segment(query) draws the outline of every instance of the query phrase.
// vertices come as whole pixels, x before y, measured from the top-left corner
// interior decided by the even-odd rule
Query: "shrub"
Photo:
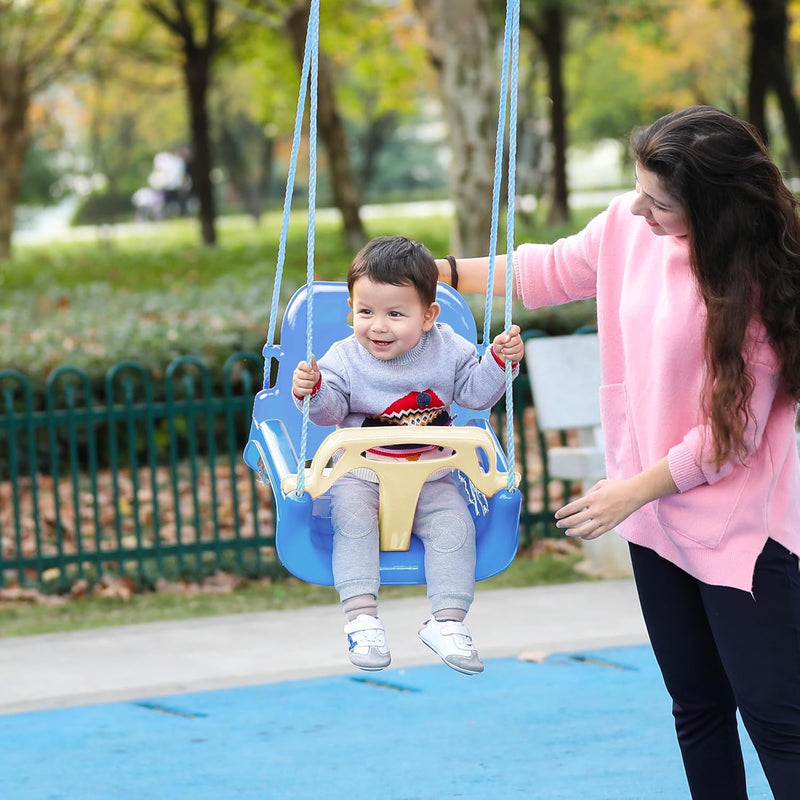
[[[67,290],[55,287],[31,298],[30,293],[15,292],[0,309],[0,347],[3,368],[17,369],[33,379],[42,380],[56,367],[69,363],[100,379],[114,363],[128,359],[140,362],[158,376],[169,362],[182,355],[193,354],[211,363],[223,363],[230,354],[238,350],[261,351],[266,329],[265,310],[266,280],[256,289],[231,279],[223,278],[212,286],[187,288],[179,292],[144,292],[114,291],[106,284],[94,283]]]
[[[83,202],[78,206],[72,221],[72,225],[88,225],[107,224],[130,219],[135,211],[130,194],[124,193],[116,193],[107,191],[102,193],[93,193],[87,196]]]

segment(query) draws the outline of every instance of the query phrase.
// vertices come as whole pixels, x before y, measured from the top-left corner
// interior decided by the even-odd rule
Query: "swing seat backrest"
[[[296,576],[309,582],[332,586],[331,556],[333,532],[330,522],[330,500],[327,494],[314,498],[308,491],[301,495],[283,489],[297,472],[302,432],[302,413],[294,403],[291,388],[293,370],[300,361],[306,360],[309,299],[308,289],[304,285],[290,300],[284,313],[279,344],[264,347],[265,386],[255,397],[250,435],[244,453],[244,460],[272,490],[276,548],[282,564]],[[502,490],[490,497],[483,496],[459,473],[461,484],[475,519],[478,554],[475,578],[482,579],[498,573],[508,566],[517,554],[521,493]],[[312,351],[317,356],[324,354],[333,343],[352,334],[349,318],[348,290],[345,283],[316,281],[313,286],[312,309]],[[424,556],[420,541],[412,535],[408,551],[381,552],[381,581],[385,584],[424,584]],[[449,286],[439,283],[437,300],[442,308],[438,319],[475,344],[477,337],[473,314],[463,298]],[[466,410],[454,405],[452,411],[458,425],[468,424],[483,428],[496,444],[493,450],[497,463],[491,466],[501,471],[507,470],[507,462],[489,421],[489,411]],[[307,427],[306,459],[311,459],[326,437],[336,429],[332,426],[319,426],[309,423]]]

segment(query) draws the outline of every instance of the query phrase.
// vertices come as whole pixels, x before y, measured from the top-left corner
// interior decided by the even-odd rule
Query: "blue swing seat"
[[[249,440],[244,451],[244,460],[272,490],[274,529],[278,557],[288,571],[305,582],[333,586],[332,563],[333,532],[330,517],[330,498],[326,493],[314,499],[307,491],[303,495],[281,489],[284,478],[296,474],[302,427],[302,414],[295,405],[291,392],[292,374],[298,362],[306,359],[307,304],[308,290],[304,285],[290,300],[284,313],[279,344],[264,347],[266,386],[255,396]],[[488,497],[478,492],[459,471],[460,482],[475,521],[477,554],[476,579],[482,580],[505,570],[517,555],[522,492],[503,489]],[[346,283],[315,281],[313,285],[313,353],[320,356],[335,342],[350,335],[348,293]],[[412,535],[408,551],[382,551],[380,555],[380,578],[383,585],[425,584],[424,553],[421,541]],[[462,297],[449,286],[439,283],[437,297],[441,308],[440,319],[474,344],[477,340],[475,321],[471,311]],[[489,411],[466,410],[454,405],[452,411],[457,425],[473,425],[486,429],[496,444],[497,470],[507,472],[508,465],[489,421]],[[307,424],[307,449],[312,455],[334,428]]]

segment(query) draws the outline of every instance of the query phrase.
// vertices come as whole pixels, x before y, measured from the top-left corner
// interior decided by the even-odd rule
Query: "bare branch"
[[[28,6],[22,9],[22,14],[17,8],[17,12],[21,16],[15,19],[11,35],[17,34],[14,41],[8,40],[8,51],[4,54],[7,61],[14,63],[26,63],[22,57],[26,51],[27,37],[30,32],[35,29],[34,19],[36,12],[34,4],[32,3]],[[13,0],[3,8],[3,12],[15,10]]]
[[[157,3],[150,0],[142,0],[142,5],[144,10],[157,18],[163,25],[177,33],[178,33],[177,22],[169,17],[165,10]]]
[[[27,59],[30,63],[34,63],[41,58],[53,53],[57,45],[66,39],[79,24],[81,12],[85,4],[85,0],[74,0],[70,8],[61,15],[59,24],[40,41],[37,48],[31,52]]]
[[[265,26],[274,30],[278,30],[282,29],[286,14],[285,10],[275,3],[268,0],[260,0],[260,4],[267,8],[267,11],[263,12],[256,9],[252,9],[244,6],[235,0],[218,0],[221,6],[235,14],[243,20]],[[275,16],[279,18],[277,22]]]
[[[93,39],[118,0],[104,0],[102,6],[94,11],[91,17],[87,19],[82,29],[79,28],[79,14],[84,4],[81,0],[73,5],[69,16],[54,34],[41,44],[27,59],[28,63],[40,65],[35,77],[31,79],[31,89],[34,94],[46,86],[65,69],[73,65],[84,46]],[[69,50],[56,62],[51,55],[56,52],[57,45],[66,40],[78,28],[78,34],[70,44]]]
[[[205,51],[211,53],[224,45],[225,33],[217,29],[217,22],[218,12],[222,4],[220,0],[205,0],[204,5],[203,21],[205,38],[201,43],[197,38],[197,31],[189,15],[185,0],[173,0],[175,15],[171,17],[164,8],[155,0],[142,0],[144,9],[151,14],[184,43],[186,50]]]

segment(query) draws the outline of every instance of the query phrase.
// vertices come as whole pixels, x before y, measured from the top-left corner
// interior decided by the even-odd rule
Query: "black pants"
[[[775,800],[798,800],[800,796],[800,575],[797,557],[770,539],[756,562],[753,593],[702,583],[648,549],[631,544],[632,563],[643,614],[653,649],[673,704],[676,731],[693,800],[747,800],[747,791],[736,717],[737,707],[763,766]]]

